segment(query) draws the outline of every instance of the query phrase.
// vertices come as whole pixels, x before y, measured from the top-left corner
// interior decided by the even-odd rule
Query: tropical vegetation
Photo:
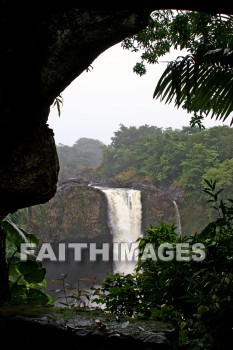
[[[233,15],[215,14],[209,14],[197,12],[168,10],[163,11],[156,11],[151,14],[151,18],[148,27],[132,37],[126,39],[123,43],[123,47],[132,51],[141,51],[141,61],[135,65],[134,70],[137,74],[142,75],[146,73],[146,68],[145,63],[157,63],[160,57],[169,52],[172,47],[183,50],[180,56],[175,60],[168,63],[167,67],[158,82],[154,94],[154,98],[159,98],[166,103],[174,102],[175,106],[185,108],[191,115],[191,125],[197,124],[201,127],[203,118],[208,115],[215,118],[223,121],[228,118],[233,110],[232,96],[233,86],[232,65],[233,67]]]
[[[205,180],[204,192],[209,196],[209,201],[217,213],[217,218],[206,226],[201,232],[189,237],[178,237],[174,231],[174,227],[163,223],[147,229],[144,237],[139,239],[139,259],[134,274],[125,275],[120,273],[108,275],[101,288],[97,290],[97,295],[102,294],[98,301],[106,305],[106,310],[120,316],[125,315],[140,319],[155,319],[171,323],[178,329],[179,335],[175,348],[180,349],[198,350],[217,349],[227,348],[232,336],[233,286],[232,262],[233,256],[233,200],[223,201],[218,198],[222,190],[216,187],[216,182]],[[186,247],[186,255],[183,260],[175,259],[164,261],[159,258],[153,259],[153,255],[148,255],[144,258],[145,247],[149,244],[153,246],[155,252],[162,243],[168,243],[173,246],[174,252],[178,243],[186,243],[188,247],[192,247],[196,244],[202,243],[205,248],[205,259],[195,259],[191,258],[193,250]]]

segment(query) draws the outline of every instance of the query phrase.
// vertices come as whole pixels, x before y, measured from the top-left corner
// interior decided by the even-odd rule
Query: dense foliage
[[[44,292],[46,285],[45,275],[46,271],[41,261],[36,261],[36,256],[29,251],[28,251],[24,260],[22,257],[21,244],[26,243],[38,244],[38,240],[34,234],[27,233],[26,231],[15,224],[9,216],[4,218],[0,223],[1,229],[5,233],[6,245],[6,263],[9,282],[10,301],[13,303],[25,304],[48,304],[52,299],[46,294]]]
[[[61,181],[68,178],[74,178],[83,175],[91,173],[92,169],[94,169],[100,165],[102,160],[102,143],[98,140],[87,138],[79,138],[73,146],[69,146],[60,144],[57,147],[57,151],[59,159],[60,167],[60,172],[59,177]]]
[[[206,349],[223,349],[232,338],[233,286],[232,262],[233,256],[233,201],[224,202],[218,198],[221,191],[216,189],[216,182],[206,180],[205,192],[209,197],[218,215],[216,220],[208,224],[202,232],[188,238],[181,238],[176,235],[173,226],[162,224],[148,229],[145,236],[139,239],[139,258],[135,272],[131,275],[117,274],[108,276],[102,288],[103,294],[99,301],[105,303],[106,309],[119,315],[127,315],[138,318],[150,318],[173,323],[179,329],[179,342],[176,346],[180,349]],[[157,253],[160,243],[170,243],[176,252],[177,243],[188,243],[189,247],[183,260],[179,261],[175,259],[168,261],[164,261],[159,258],[152,259],[153,255],[143,259],[146,245],[151,244]],[[194,250],[190,248],[196,243],[202,243],[205,248],[205,258],[199,261],[190,258]],[[201,250],[196,250],[197,256]]]
[[[200,125],[204,116],[209,114],[224,121],[229,116],[233,110],[232,96],[233,82],[232,72],[233,60],[233,15],[212,15],[204,13],[182,11],[166,10],[164,11],[156,11],[152,13],[150,22],[148,27],[131,38],[126,39],[123,44],[123,47],[134,51],[142,50],[141,61],[135,65],[134,71],[141,75],[146,73],[145,62],[150,63],[157,63],[159,58],[169,51],[173,47],[181,49],[185,49],[184,56],[180,56],[174,61],[169,63],[165,71],[161,77],[155,89],[154,98],[160,98],[167,103],[174,101],[175,105],[195,114],[191,119],[191,124],[197,123]]]
[[[129,179],[138,180],[142,182],[148,182],[162,189],[169,190],[183,188],[194,193],[200,193],[202,186],[203,177],[212,178],[214,174],[221,179],[221,183],[225,188],[229,196],[229,191],[233,195],[230,182],[233,148],[232,137],[233,139],[233,130],[226,126],[213,128],[202,130],[198,128],[185,127],[173,130],[170,128],[164,130],[153,126],[143,125],[138,128],[121,125],[119,130],[115,134],[110,145],[103,148],[103,161],[99,171],[102,176],[128,180]]]
[[[146,63],[153,64],[159,62],[159,58],[170,52],[171,48],[182,50],[184,49],[194,55],[199,49],[201,45],[211,45],[215,47],[221,47],[218,45],[222,45],[226,46],[232,44],[232,15],[213,15],[205,13],[191,11],[177,10],[161,10],[159,11],[154,11],[151,15],[148,27],[137,34],[124,40],[122,44],[123,48],[136,52],[141,51],[141,61],[135,65],[134,70],[136,73],[142,75],[146,73]]]

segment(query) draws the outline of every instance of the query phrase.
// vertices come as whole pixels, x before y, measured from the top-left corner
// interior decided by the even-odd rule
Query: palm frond
[[[216,49],[211,48],[209,50],[201,48],[199,52],[195,55],[188,55],[184,57],[178,57],[177,60],[170,62],[158,82],[154,92],[153,98],[159,98],[166,103],[174,102],[175,106],[184,108],[191,112],[208,115],[209,114],[219,120],[225,121],[233,111],[233,50],[220,48]]]
[[[219,48],[217,49],[209,50],[204,56],[203,58],[205,62],[221,66],[228,66],[233,67],[233,50],[228,48]]]

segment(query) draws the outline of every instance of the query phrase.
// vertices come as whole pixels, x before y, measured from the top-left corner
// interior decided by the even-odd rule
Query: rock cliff
[[[100,236],[110,235],[110,231],[108,223],[108,207],[107,200],[104,193],[100,190],[85,184],[79,183],[74,180],[65,182],[59,186],[56,195],[49,202],[42,205],[34,206],[28,209],[26,229],[34,233],[39,237],[40,241],[49,242],[56,242],[64,240],[81,239],[89,239],[96,238]],[[142,229],[144,230],[152,225],[158,224],[163,221],[171,224],[176,222],[174,207],[171,199],[162,192],[158,190],[144,187],[135,184],[135,188],[141,190],[142,213]],[[118,183],[118,187],[122,187],[122,184]]]
[[[49,242],[54,241],[59,241],[67,239],[73,239],[94,238],[101,235],[108,235],[109,233],[107,213],[107,202],[104,194],[99,190],[86,185],[74,183],[70,182],[59,186],[56,195],[47,203],[43,205],[34,206],[29,209],[29,215],[30,219],[28,229],[39,237],[41,241],[45,241]]]

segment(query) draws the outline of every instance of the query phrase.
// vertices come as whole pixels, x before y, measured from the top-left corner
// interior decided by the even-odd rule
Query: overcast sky
[[[127,126],[138,126],[146,124],[166,128],[170,127],[175,128],[179,128],[189,125],[190,117],[184,110],[175,108],[173,105],[166,105],[162,102],[153,99],[153,93],[158,79],[166,66],[165,60],[170,60],[177,57],[177,52],[166,56],[161,60],[160,64],[148,66],[148,73],[144,76],[140,77],[133,73],[133,66],[138,60],[138,55],[122,49],[119,43],[100,55],[92,64],[93,68],[90,72],[83,72],[62,94],[64,101],[60,118],[56,108],[51,108],[48,124],[54,131],[56,144],[60,143],[71,146],[79,139],[83,137],[97,139],[106,144],[110,143],[115,131],[119,129],[120,124]],[[204,122],[205,127],[210,127],[216,125],[224,125],[220,122],[207,118]]]

